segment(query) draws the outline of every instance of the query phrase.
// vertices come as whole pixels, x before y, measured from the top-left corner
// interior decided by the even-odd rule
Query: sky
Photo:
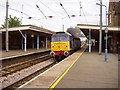
[[[100,3],[100,1],[98,0],[9,0],[9,9],[8,13],[13,17],[16,16],[21,20],[23,25],[29,25],[29,24],[41,27],[48,29],[52,31],[63,31],[63,24],[64,26],[64,31],[65,31],[70,27],[74,27],[78,25],[76,24],[88,24],[99,25],[100,21],[100,15],[99,17],[100,11],[100,6],[96,5],[96,3]],[[0,0],[0,28],[2,23],[3,24],[5,22],[6,10],[6,0]],[[105,14],[105,7],[103,7],[103,24],[105,24],[106,17]],[[109,0],[103,0],[103,4],[109,7]],[[81,17],[80,14],[80,1],[81,3],[82,8],[81,11]],[[40,10],[36,7],[36,3],[39,6]],[[63,7],[60,6],[60,2],[63,6]],[[24,14],[20,13],[22,10]],[[49,18],[49,16],[54,16],[51,18]],[[33,17],[30,19],[28,19],[28,17]],[[72,17],[72,15],[75,15],[75,17]],[[65,10],[63,8],[64,6]],[[42,10],[43,14],[41,12]],[[70,18],[68,16],[69,14]],[[66,13],[65,11],[66,9]]]

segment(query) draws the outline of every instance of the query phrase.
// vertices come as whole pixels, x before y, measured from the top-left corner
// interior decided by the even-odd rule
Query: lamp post
[[[107,6],[102,4],[96,3],[96,5],[104,6],[106,9],[106,27],[105,31],[106,35],[106,39],[105,52],[105,63],[107,60],[107,32],[108,34],[107,25],[107,14],[108,16],[107,10]]]
[[[8,9],[9,5],[8,4],[8,0],[6,0],[6,52],[10,51],[9,50],[9,38],[8,25]]]

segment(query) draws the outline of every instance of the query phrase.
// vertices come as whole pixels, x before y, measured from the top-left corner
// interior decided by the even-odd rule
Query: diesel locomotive
[[[51,40],[51,52],[50,53],[51,57],[53,57],[58,61],[62,60],[61,59],[61,58],[66,57],[70,55],[70,53],[72,53],[77,50],[81,48],[81,43],[80,38],[78,38],[74,36],[69,33],[65,32],[57,32],[56,34],[52,35]]]

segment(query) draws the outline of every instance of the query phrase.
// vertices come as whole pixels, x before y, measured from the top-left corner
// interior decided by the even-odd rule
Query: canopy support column
[[[91,53],[91,29],[89,29],[89,53]]]

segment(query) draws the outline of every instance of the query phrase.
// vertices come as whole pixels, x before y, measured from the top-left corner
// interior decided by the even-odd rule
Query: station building
[[[51,46],[50,41],[51,43],[51,38],[52,34],[56,34],[54,33],[56,32],[52,31],[42,28],[32,25],[21,25],[23,26],[15,27],[8,28],[9,36],[9,50],[23,49],[25,51],[28,49],[37,48],[35,49],[39,50],[39,48],[50,48]],[[2,50],[5,50],[6,48],[6,29],[1,29],[2,39]]]

